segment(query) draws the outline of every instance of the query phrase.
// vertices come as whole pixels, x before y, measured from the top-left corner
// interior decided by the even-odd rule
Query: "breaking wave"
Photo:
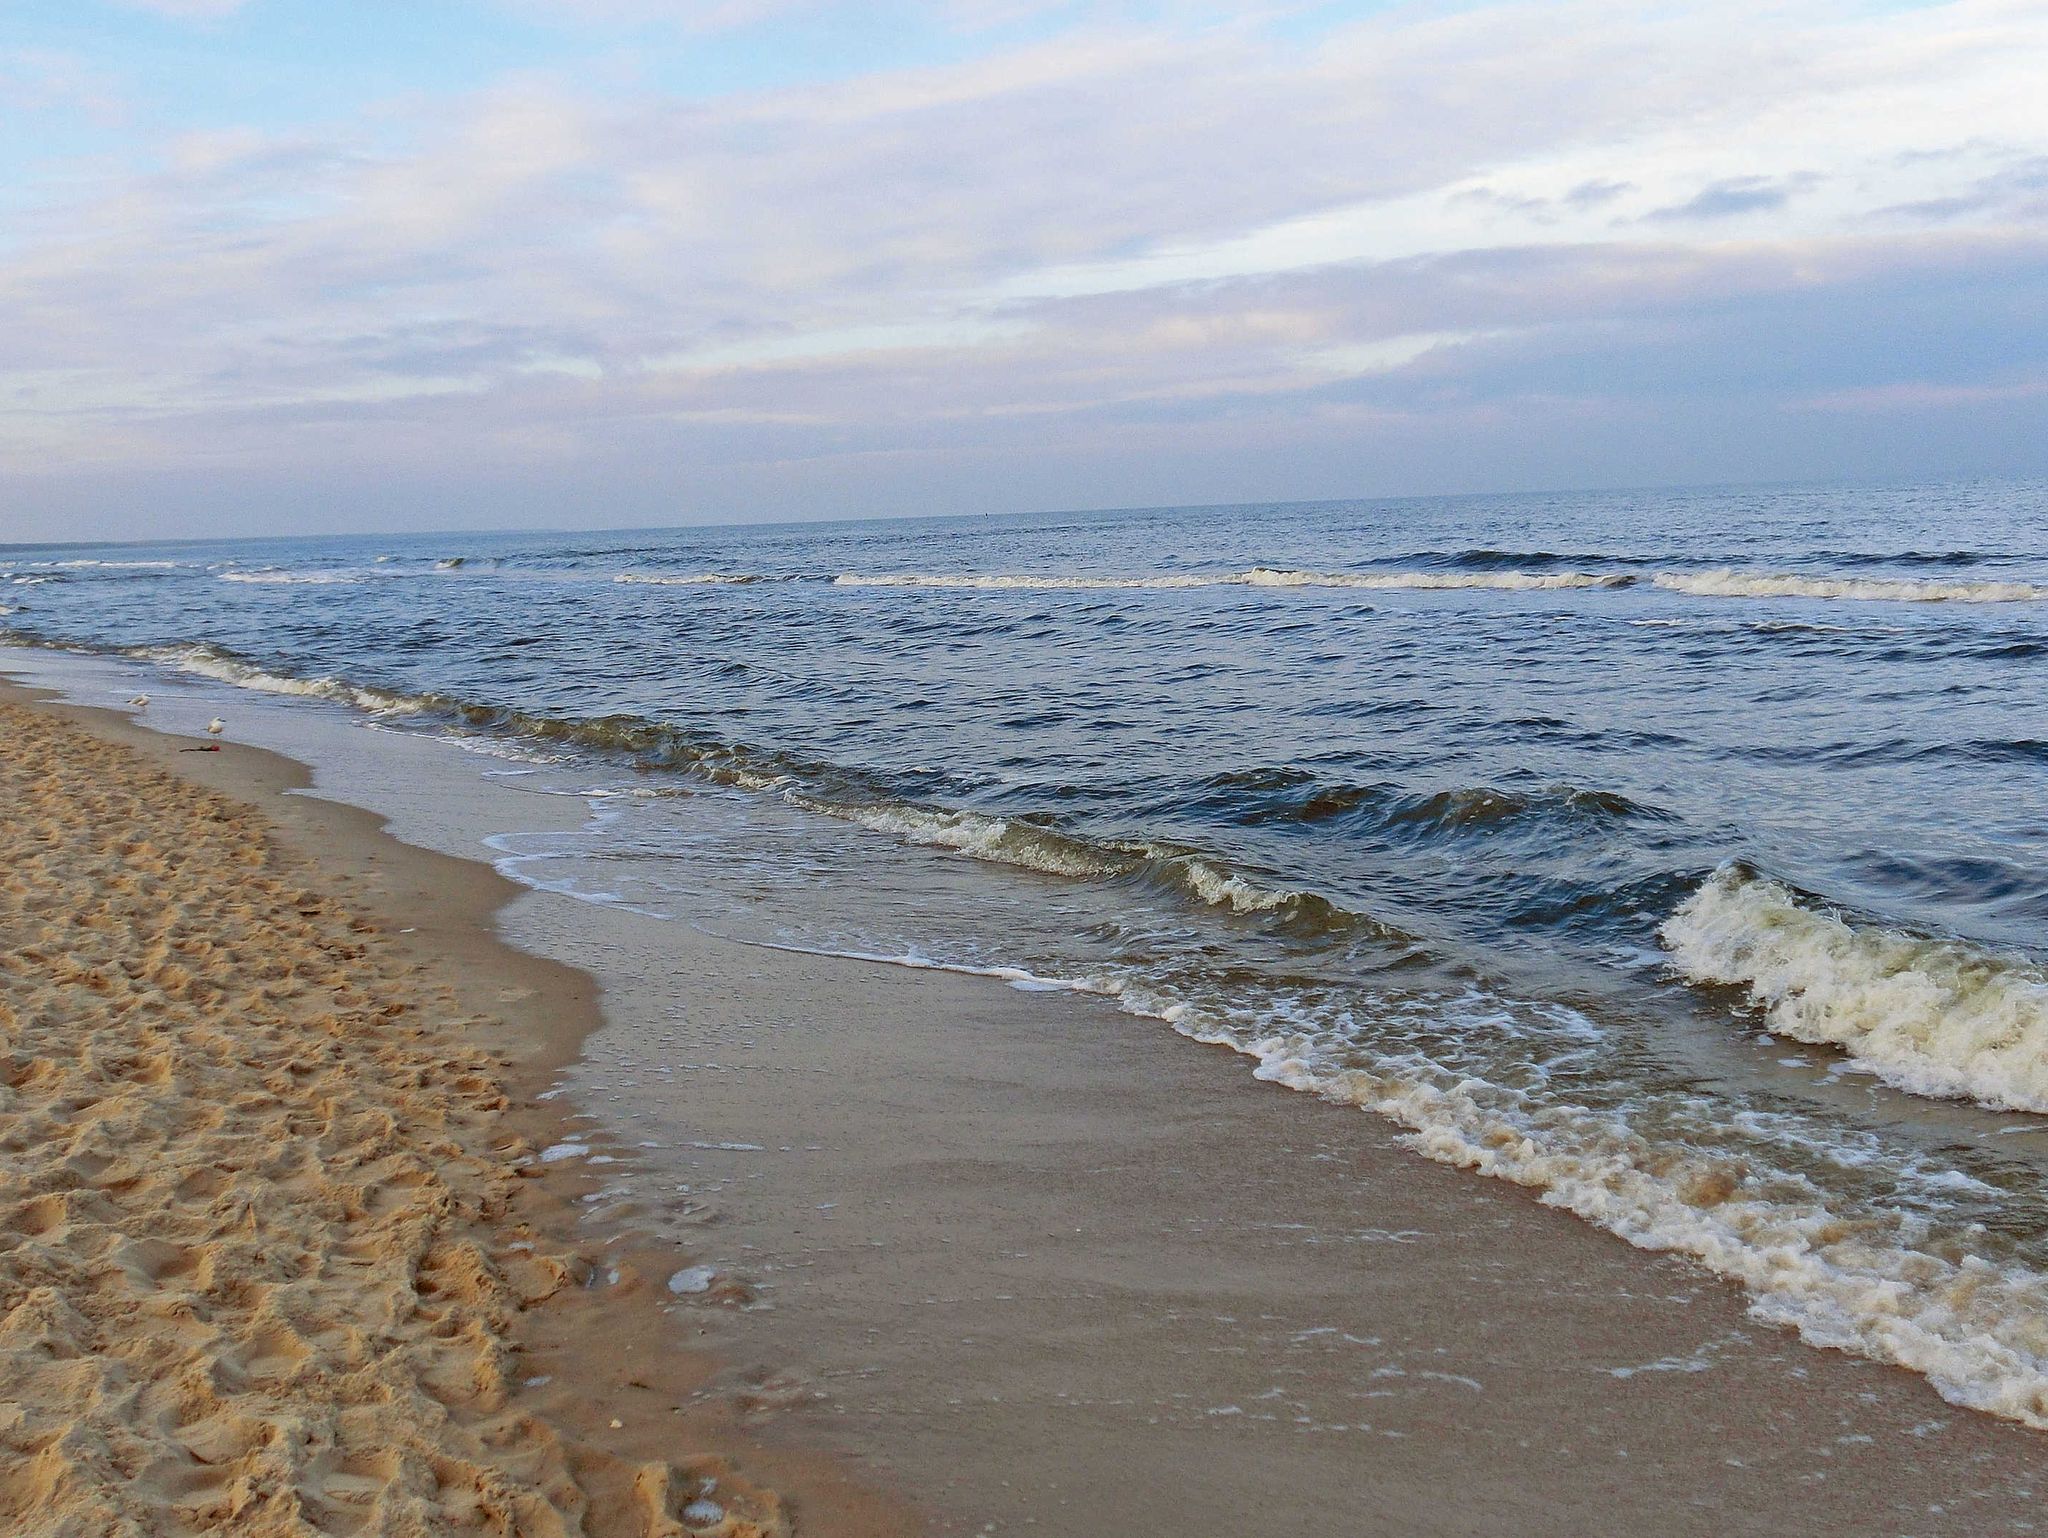
[[[287,585],[343,585],[359,583],[368,580],[368,574],[348,571],[318,571],[273,569],[223,571],[219,575],[221,581],[240,584]]]
[[[1742,986],[1772,1032],[1804,1042],[1838,1047],[1882,1080],[1910,1094],[1973,1100],[1995,1109],[2048,1112],[2048,972],[2028,961],[1987,951],[1960,940],[1929,938],[1889,929],[1853,925],[1834,913],[1810,909],[1786,886],[1731,865],[1717,872],[1665,922],[1660,932],[1678,970],[1695,983]]]
[[[1050,875],[1089,880],[1134,879],[1204,905],[1239,915],[1271,915],[1294,926],[1323,932],[1366,927],[1390,936],[1394,931],[1309,891],[1266,885],[1201,852],[1148,841],[1095,840],[1078,836],[1026,819],[902,804],[856,806],[838,805],[806,796],[797,798],[801,805],[911,842]]]
[[[1656,587],[1697,596],[1739,598],[1768,598],[1779,597],[1908,602],[2010,602],[2048,599],[2048,585],[2020,582],[1978,582],[1907,578],[1812,577],[1783,573],[1755,573],[1724,568],[1698,573],[1659,573],[1654,579]]]
[[[195,643],[130,649],[122,654],[258,692],[332,700],[378,715],[414,714],[434,707],[434,699],[355,685],[332,675],[304,678],[270,672],[205,644]]]

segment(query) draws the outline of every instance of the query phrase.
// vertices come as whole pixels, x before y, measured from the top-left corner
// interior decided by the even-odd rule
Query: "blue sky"
[[[2042,473],[2048,460],[2048,5],[2001,0],[1916,6],[1848,4],[1045,4],[1035,0],[474,0],[316,4],[306,0],[14,0],[0,17],[0,537],[713,521],[1676,482]]]

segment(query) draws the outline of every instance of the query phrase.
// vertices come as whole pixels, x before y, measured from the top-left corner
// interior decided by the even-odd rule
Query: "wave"
[[[261,692],[329,700],[381,716],[436,716],[466,728],[501,732],[516,738],[628,755],[651,767],[671,769],[739,789],[779,792],[803,808],[918,843],[997,863],[1078,880],[1130,879],[1236,915],[1266,915],[1288,927],[1317,934],[1370,928],[1392,936],[1394,931],[1312,892],[1266,885],[1204,852],[1155,842],[1091,839],[1024,818],[872,798],[884,783],[843,766],[808,762],[637,716],[552,717],[430,693],[407,693],[363,685],[329,674],[308,678],[281,674],[204,643],[126,649],[120,654]]]
[[[982,590],[1069,591],[1189,589],[1220,585],[1230,579],[1192,575],[1169,575],[1145,577],[1108,577],[958,574],[900,572],[885,574],[842,573],[832,578],[834,586],[858,588],[918,588]]]
[[[1515,569],[1550,569],[1560,567],[1607,566],[1638,567],[1654,564],[1656,557],[1602,552],[1558,552],[1546,550],[1525,551],[1491,547],[1475,547],[1454,551],[1427,551],[1405,558],[1419,562],[1482,570]]]
[[[1457,569],[1336,571],[1259,566],[1222,572],[1176,572],[1102,576],[1060,573],[842,572],[832,576],[713,571],[687,572],[624,570],[609,577],[614,584],[657,587],[716,587],[811,581],[848,589],[1045,592],[1179,591],[1224,588],[1353,592],[1550,591],[1611,590],[1633,587],[1644,579],[1633,571],[1582,569],[1587,560],[1636,565],[1633,557],[1566,557],[1545,552],[1474,551],[1436,558]],[[1858,601],[1992,603],[2048,600],[2048,584],[2017,581],[1971,581],[1738,571],[1728,567],[1698,572],[1659,571],[1648,579],[1659,589],[1700,598],[1796,598]],[[454,573],[467,569],[466,557],[437,560],[430,569],[385,566],[329,569],[260,568],[218,572],[222,581],[245,584],[352,585],[380,578]],[[173,567],[173,561],[93,564]],[[1570,559],[1582,564],[1566,569],[1549,569]],[[52,579],[16,575],[17,583]]]
[[[998,817],[967,811],[937,811],[906,805],[843,807],[805,796],[805,808],[851,820],[874,831],[890,834],[914,843],[946,849],[980,859],[1064,877],[1100,878],[1127,874],[1131,866],[1112,851],[1018,819]]]
[[[1224,587],[1404,590],[1494,589],[1515,591],[1626,586],[1635,580],[1631,576],[1582,572],[1479,571],[1455,573],[1416,571],[1384,572],[1329,572],[1256,567],[1237,572],[1105,577],[1016,574],[965,574],[905,572],[880,574],[841,573],[832,582],[842,587],[1049,591],[1166,590]]]
[[[274,569],[267,569],[222,571],[219,575],[221,581],[242,584],[312,585],[341,585],[355,584],[368,580],[368,574],[348,571],[317,571]]]
[[[1319,825],[1341,820],[1368,830],[1422,835],[1484,833],[1517,825],[1551,822],[1575,829],[1588,823],[1663,818],[1668,815],[1616,793],[1559,783],[1528,789],[1484,785],[1432,791],[1414,791],[1386,782],[1366,784],[1329,781],[1301,768],[1273,767],[1226,772],[1208,777],[1184,792],[1176,791],[1157,808],[1170,814],[1193,814],[1247,827]]]
[[[1429,831],[1485,831],[1536,818],[1554,818],[1574,823],[1627,820],[1655,814],[1618,793],[1557,784],[1533,793],[1482,786],[1407,797],[1391,811],[1388,820],[1392,824],[1413,826]]]
[[[1801,1041],[1838,1047],[1885,1082],[1916,1095],[1969,1099],[1994,1109],[2048,1112],[2048,971],[2020,958],[2000,955],[1959,940],[1852,925],[1836,914],[1806,907],[1789,887],[1735,865],[1718,870],[1659,930],[1679,970],[1693,982],[1744,987],[1771,1032]]]
[[[1202,852],[1149,841],[1098,840],[1075,835],[1022,818],[902,804],[850,806],[801,795],[798,805],[916,843],[948,850],[974,858],[1062,877],[1093,880],[1130,879],[1236,915],[1270,915],[1292,926],[1317,931],[1341,931],[1364,927],[1392,936],[1389,927],[1342,908],[1315,892],[1264,884]]]
[[[132,648],[120,654],[259,692],[331,700],[382,716],[414,714],[434,708],[440,702],[431,696],[418,696],[355,685],[333,675],[305,678],[271,672],[204,643]]]
[[[183,569],[196,564],[171,560],[112,560],[92,558],[73,558],[73,559],[28,561],[17,564],[29,568],[76,570],[95,569],[128,570],[164,570]]]
[[[1634,576],[1576,571],[1544,572],[1512,571],[1484,571],[1441,573],[1411,571],[1380,573],[1333,573],[1255,568],[1243,575],[1247,585],[1262,587],[1330,587],[1381,590],[1415,589],[1424,590],[1483,589],[1515,591],[1623,587],[1633,584]]]
[[[1657,587],[1696,596],[1744,598],[1780,597],[1908,602],[2012,602],[2048,599],[2048,585],[2020,582],[1972,582],[1909,578],[1849,578],[1800,576],[1795,574],[1742,572],[1727,568],[1695,573],[1660,573],[1653,579]]]
[[[1983,551],[1957,549],[1946,551],[1911,550],[1892,553],[1830,550],[1814,552],[1813,559],[1834,561],[1853,566],[1895,565],[1906,566],[1960,567],[1998,561],[2005,558]]]
[[[435,560],[430,567],[402,567],[392,564],[395,558],[379,556],[375,565],[365,568],[261,568],[225,570],[218,573],[221,581],[242,584],[333,586],[461,573],[469,570],[469,557],[453,557]]]

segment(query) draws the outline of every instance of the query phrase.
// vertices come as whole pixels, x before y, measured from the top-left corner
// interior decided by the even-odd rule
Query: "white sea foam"
[[[1856,925],[1803,905],[1784,885],[1730,867],[1718,872],[1668,919],[1660,931],[1677,967],[1694,982],[1744,986],[1774,1033],[1801,1041],[1838,1046],[1884,1081],[1914,1094],[1972,1099],[1993,1108],[2048,1112],[2048,972],[2025,960],[1999,955],[1963,942]]]
[[[1243,877],[1234,870],[1227,870],[1200,858],[1180,858],[1181,877],[1193,894],[1212,907],[1226,907],[1235,913],[1267,913],[1278,907],[1285,907],[1300,894],[1260,885]]]
[[[754,583],[762,579],[752,575],[712,572],[677,574],[622,572],[614,576],[613,581],[618,584],[662,586],[741,585]]]
[[[1660,573],[1653,579],[1657,586],[1671,591],[1707,597],[1844,599],[1863,601],[1940,602],[2010,602],[2048,599],[2048,586],[2023,582],[1963,581],[1899,578],[1812,577],[1792,574],[1744,572],[1725,568],[1699,573]]]
[[[221,581],[243,584],[308,585],[352,585],[368,580],[365,573],[342,570],[291,570],[271,568],[267,569],[224,571],[219,574]]]

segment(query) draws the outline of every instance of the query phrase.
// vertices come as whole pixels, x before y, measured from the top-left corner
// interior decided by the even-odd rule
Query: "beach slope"
[[[505,1031],[323,885],[260,815],[46,711],[0,703],[0,1272],[0,1529],[16,1534],[245,1533],[767,1535],[788,1529],[780,1504],[713,1459],[619,1456],[565,1434],[526,1406],[517,1367],[527,1311],[581,1281],[585,1263],[518,1219],[520,1176],[537,1168],[512,1116]]]

